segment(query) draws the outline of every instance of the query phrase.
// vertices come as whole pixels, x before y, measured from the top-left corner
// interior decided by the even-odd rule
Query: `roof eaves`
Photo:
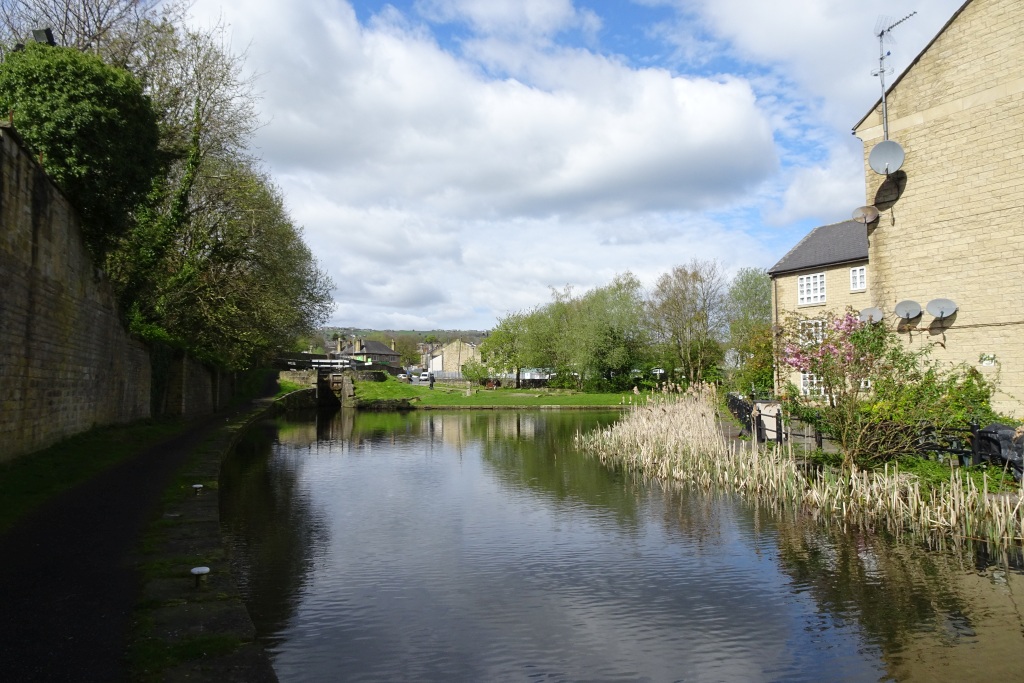
[[[849,258],[828,262],[824,262],[813,265],[808,265],[797,267],[768,271],[771,276],[792,274],[796,272],[816,270],[825,267],[831,267],[850,263],[854,263],[864,261],[868,261],[868,257]]]

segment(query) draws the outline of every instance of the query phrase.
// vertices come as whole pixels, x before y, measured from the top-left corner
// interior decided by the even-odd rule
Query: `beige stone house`
[[[901,168],[888,174],[875,172],[869,163],[872,149],[885,139],[881,100],[853,129],[864,144],[866,205],[878,208],[879,217],[865,226],[867,251],[863,307],[878,307],[909,346],[931,345],[933,357],[947,364],[967,363],[997,382],[996,410],[1024,418],[1024,3],[1019,0],[968,0],[889,88],[886,95],[888,138],[901,146],[905,154]],[[784,268],[787,256],[773,270],[779,312],[801,308],[799,292],[794,296],[792,279],[810,274],[810,270],[790,271]],[[940,316],[929,311],[928,303],[942,299],[954,301],[957,309]],[[917,316],[902,319],[896,312],[900,302],[916,302],[923,311]],[[825,305],[845,303],[833,299],[832,271],[826,270]]]
[[[815,317],[827,310],[841,312],[851,307],[859,311],[869,307],[868,283],[871,275],[868,263],[868,246],[865,225],[851,220],[815,228],[768,271],[772,279],[772,308],[773,320],[777,326],[783,324],[793,312],[809,319],[808,326],[813,326]],[[788,376],[778,375],[776,379],[777,389],[790,381],[806,394],[812,393],[817,383],[816,377],[794,373]]]
[[[459,338],[431,352],[428,357],[424,359],[424,367],[440,378],[460,378],[463,366],[469,361],[482,362],[478,346],[464,341]]]

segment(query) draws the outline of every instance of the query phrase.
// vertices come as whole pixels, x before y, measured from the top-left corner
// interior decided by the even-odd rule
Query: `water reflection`
[[[327,527],[322,517],[313,510],[300,484],[303,472],[301,452],[317,444],[317,424],[306,416],[292,417],[275,422],[260,422],[247,431],[222,466],[220,492],[222,531],[232,554],[232,570],[252,617],[269,635],[278,632],[292,616],[301,591],[305,585],[317,551],[325,546]]]
[[[805,516],[752,507],[730,495],[705,495],[634,480],[571,451],[574,433],[607,424],[615,414],[522,412],[420,412],[404,414],[341,414],[289,419],[261,427],[224,466],[224,526],[236,549],[236,566],[258,631],[268,644],[281,680],[335,680],[339,670],[350,680],[908,680],[995,677],[1014,680],[1024,663],[1024,624],[1016,604],[1021,575],[991,568],[968,553],[936,553],[884,537],[824,527]]]

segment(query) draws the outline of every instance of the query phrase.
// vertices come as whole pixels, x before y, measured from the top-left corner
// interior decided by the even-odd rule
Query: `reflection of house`
[[[460,376],[464,365],[470,361],[481,362],[481,355],[477,345],[464,342],[459,338],[434,350],[430,354],[429,359],[424,359],[429,371],[438,375],[445,374],[451,376]]]
[[[795,312],[810,318],[825,310],[842,313],[848,307],[860,310],[869,306],[867,287],[870,277],[867,260],[868,250],[865,226],[853,220],[815,228],[768,271],[772,279],[773,316],[776,324],[784,323],[788,313]],[[791,381],[804,392],[813,391],[815,378],[795,373],[791,376],[778,378],[781,383]]]
[[[868,265],[862,307],[878,307],[910,347],[933,346],[933,357],[947,363],[968,363],[999,384],[994,406],[1001,411],[1024,416],[1024,313],[1024,169],[1024,79],[1019,68],[1024,62],[1024,4],[1017,0],[968,0],[887,91],[888,134],[906,153],[901,169],[887,175],[874,172],[868,163],[871,150],[884,139],[881,100],[854,129],[864,143],[867,204],[881,211],[878,219],[867,224]],[[781,291],[784,259],[775,268],[778,308],[782,313],[812,304],[818,295],[832,308],[835,287],[829,270],[802,270],[804,292]],[[950,298],[958,307],[954,314],[941,317],[927,311],[929,301]],[[894,312],[901,301],[916,301],[924,311],[920,315],[903,321]],[[815,290],[814,273],[825,272],[825,291]],[[840,270],[843,291],[850,286]]]
[[[400,353],[395,350],[393,340],[391,346],[375,341],[365,341],[361,339],[356,339],[351,343],[345,346],[340,352],[340,357],[362,362],[370,362],[394,365],[398,366],[400,359]]]

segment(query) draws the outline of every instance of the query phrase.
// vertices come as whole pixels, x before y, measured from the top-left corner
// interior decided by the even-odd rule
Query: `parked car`
[[[409,375],[405,373],[400,373],[397,375],[397,379],[404,380],[409,380]]]

